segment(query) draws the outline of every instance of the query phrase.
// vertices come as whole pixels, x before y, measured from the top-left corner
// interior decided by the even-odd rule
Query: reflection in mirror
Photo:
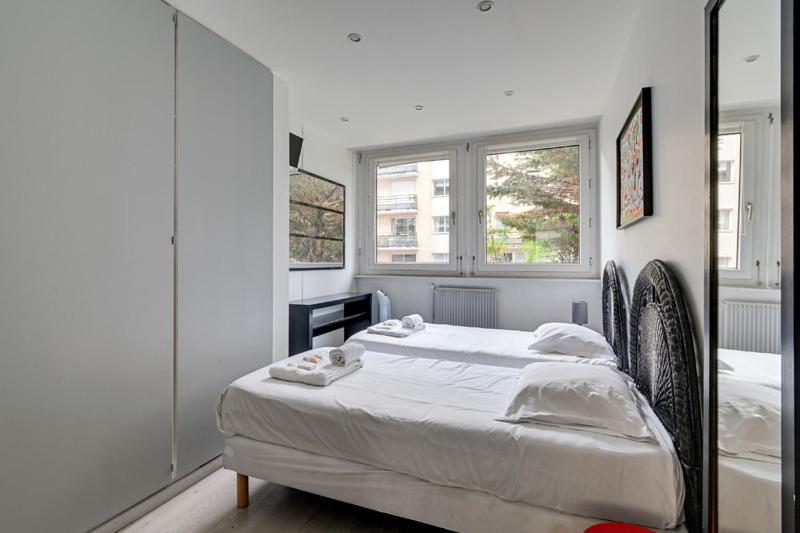
[[[780,8],[778,0],[725,0],[720,9],[718,21],[718,99],[719,105],[715,191],[717,203],[718,331],[718,504],[719,530],[726,532],[780,532],[781,451],[780,446],[780,246],[779,116],[780,86]]]

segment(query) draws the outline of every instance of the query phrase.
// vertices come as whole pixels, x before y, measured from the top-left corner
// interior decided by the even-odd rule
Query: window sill
[[[479,275],[465,276],[455,276],[451,274],[426,274],[410,273],[408,274],[357,274],[353,277],[357,279],[378,279],[382,278],[405,279],[434,278],[438,280],[463,282],[473,280],[478,280],[490,282],[509,281],[557,282],[596,283],[600,282],[600,278],[587,276],[577,277],[529,275],[511,274],[503,276],[483,276]]]

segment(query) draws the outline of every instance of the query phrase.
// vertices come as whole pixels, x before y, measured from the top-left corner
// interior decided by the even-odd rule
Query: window
[[[304,171],[299,171],[290,175],[290,229],[289,242],[290,270],[299,270],[344,268],[345,235],[344,231],[345,207],[345,186]]]
[[[718,160],[718,171],[717,176],[718,182],[723,183],[728,183],[732,182],[732,170],[734,161],[730,160]]]
[[[433,216],[433,233],[449,233],[449,216],[445,215],[443,216]]]
[[[433,180],[433,184],[434,190],[433,195],[434,197],[449,196],[449,179],[444,178],[442,179],[437,179]]]
[[[450,154],[446,153],[376,160],[371,163],[371,185],[375,199],[373,207],[374,247],[370,253],[372,264],[376,265],[400,263],[430,265],[434,268],[442,268],[441,253],[449,258],[444,262],[449,266],[450,239],[449,232],[450,203],[449,186],[451,163]],[[435,197],[421,193],[432,190],[436,193]],[[434,251],[439,255],[434,259]]]
[[[597,227],[593,220],[597,198],[592,183],[596,157],[593,148],[595,132],[592,128],[579,130],[507,135],[454,144],[438,144],[393,148],[360,154],[359,179],[368,197],[362,208],[361,260],[363,273],[422,274],[443,274],[467,276],[597,276],[599,269],[595,261],[598,246]]]
[[[527,150],[503,151],[485,154],[485,228],[484,243],[487,263],[551,263],[576,264],[580,262],[580,169],[580,146],[570,145]]]
[[[729,286],[779,287],[780,235],[779,129],[777,122],[773,124],[769,117],[778,113],[774,109],[724,113],[720,119],[720,133],[718,137],[717,168],[717,253],[720,283]]]
[[[718,262],[718,267],[725,269],[735,268],[735,264],[732,257],[728,256],[719,256],[717,260]]]
[[[726,209],[718,209],[717,225],[718,231],[723,232],[727,232],[731,231],[732,215],[733,209],[728,208]]]

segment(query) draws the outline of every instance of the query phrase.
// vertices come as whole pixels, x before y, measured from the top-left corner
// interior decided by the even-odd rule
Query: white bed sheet
[[[718,505],[719,529],[721,533],[779,533],[781,529],[781,465],[768,462],[721,456],[718,459]]]
[[[533,362],[548,361],[563,361],[590,364],[599,364],[617,368],[617,362],[609,359],[593,359],[554,353],[535,352],[527,348],[533,343],[533,333],[526,331],[480,328],[426,323],[426,328],[404,338],[399,338],[370,333],[366,330],[357,333],[348,339],[363,344],[367,350],[390,354],[430,358],[515,368],[521,368]]]
[[[720,370],[720,374],[729,375],[738,379],[743,379],[777,389],[781,389],[781,358],[780,354],[744,351],[724,349],[718,349],[718,359],[734,368],[730,370]]]
[[[223,456],[224,467],[233,471],[316,494],[455,531],[470,533],[532,531],[539,533],[554,533],[581,532],[600,521],[596,519],[576,516],[524,503],[506,501],[488,493],[434,484],[408,475],[359,463],[333,458],[237,436],[227,439]],[[658,532],[686,533],[685,526],[670,530],[654,529]]]
[[[223,392],[218,409],[218,427],[228,437],[239,435],[260,441],[403,473],[435,484],[486,492],[508,501],[516,501],[576,515],[632,522],[656,528],[672,528],[681,521],[683,496],[682,474],[667,433],[646,405],[644,415],[660,443],[646,443],[588,432],[531,424],[511,424],[493,420],[502,413],[520,370],[367,352],[361,370],[323,389],[271,379],[266,367],[237,380]]]

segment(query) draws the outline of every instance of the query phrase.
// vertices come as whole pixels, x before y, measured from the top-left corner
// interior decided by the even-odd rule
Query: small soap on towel
[[[329,353],[329,357],[332,364],[336,366],[344,366],[350,363],[360,360],[365,351],[365,347],[361,344],[356,342],[348,342],[341,346],[342,347],[332,349]]]
[[[418,314],[411,314],[413,315],[404,316],[402,320],[402,327],[409,329],[420,329],[424,326],[424,322],[422,317]]]

